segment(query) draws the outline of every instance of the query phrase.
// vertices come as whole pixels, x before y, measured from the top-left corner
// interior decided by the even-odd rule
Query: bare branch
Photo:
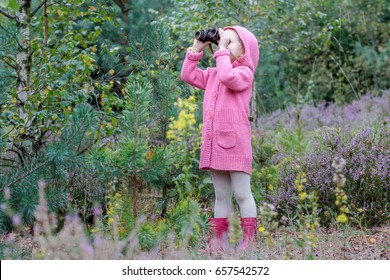
[[[48,0],[45,0],[41,2],[35,9],[31,14],[30,17],[31,19],[39,10],[47,1]]]
[[[17,161],[12,159],[4,158],[0,158],[0,160],[5,161],[14,162],[12,163],[17,163]]]
[[[11,64],[10,62],[6,60],[6,58],[11,59],[10,57],[6,56],[0,55],[1,60],[10,67],[15,70],[17,69],[17,66],[15,64]],[[13,58],[12,60],[14,61]]]
[[[7,13],[1,9],[0,8],[0,13],[7,17],[8,18],[17,22],[17,20],[16,16],[12,16]]]
[[[6,58],[10,60],[15,63],[16,63],[16,60],[10,55],[0,55],[1,58],[5,59]]]

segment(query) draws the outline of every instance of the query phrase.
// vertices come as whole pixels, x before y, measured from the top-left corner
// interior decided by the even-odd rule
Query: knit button
[[[213,113],[210,113],[209,115],[209,119],[213,119]]]
[[[207,140],[211,140],[211,134],[209,133],[208,132],[206,136]]]

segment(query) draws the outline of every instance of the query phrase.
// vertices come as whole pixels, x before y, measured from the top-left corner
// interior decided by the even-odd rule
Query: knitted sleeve
[[[192,52],[190,49],[188,49],[186,55],[182,68],[181,73],[181,79],[185,82],[200,89],[204,90],[206,87],[207,81],[211,70],[212,69],[208,68],[205,70],[203,70],[197,67],[197,65],[198,61],[202,58],[203,52],[197,53]]]
[[[242,91],[248,88],[252,85],[253,79],[253,71],[249,67],[245,66],[240,66],[233,68],[230,59],[230,54],[229,50],[219,50],[214,53],[214,57],[216,61],[217,76],[219,81],[227,87],[235,91]]]

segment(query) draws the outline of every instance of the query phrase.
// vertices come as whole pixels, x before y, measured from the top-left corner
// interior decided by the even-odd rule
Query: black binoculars
[[[210,28],[207,30],[201,30],[196,32],[195,34],[195,38],[200,41],[203,42],[210,42],[216,44],[214,45],[218,45],[220,38],[219,34],[218,29],[214,28]]]

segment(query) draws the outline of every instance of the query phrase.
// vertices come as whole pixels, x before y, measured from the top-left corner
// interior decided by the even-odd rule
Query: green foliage
[[[15,39],[17,35],[17,29],[15,25],[11,22],[6,22],[3,24],[0,20],[0,77],[4,77],[0,81],[0,90],[1,88],[0,95],[1,105],[6,104],[7,98],[5,89],[10,86],[11,86],[14,78],[14,69],[8,66],[13,62],[14,58],[9,54],[15,53],[17,46]]]
[[[331,0],[301,1],[294,0],[278,1],[273,0],[259,1],[232,1],[224,0],[212,2],[188,0],[180,1],[173,1],[175,7],[171,15],[161,18],[163,22],[168,23],[177,45],[183,49],[191,44],[194,32],[209,26],[243,25],[250,29],[257,36],[260,46],[260,62],[256,77],[256,92],[259,96],[257,107],[263,112],[270,112],[280,108],[284,108],[291,103],[295,104],[313,102],[317,103],[322,100],[344,103],[360,97],[363,93],[370,92],[378,94],[381,89],[389,87],[388,79],[389,35],[389,10],[385,0],[367,2],[363,0],[356,1],[348,0],[336,5]]]
[[[1,0],[0,3],[0,7],[3,8],[10,8],[14,10],[18,10],[19,5],[17,1],[18,0]]]
[[[152,249],[156,246],[157,242],[157,235],[155,230],[152,225],[146,223],[142,225],[141,226],[138,232],[138,238],[140,245],[140,247],[144,250],[148,250],[148,251]]]
[[[7,203],[8,207],[17,213],[20,213],[25,223],[31,226],[34,220],[34,212],[38,202],[38,190],[37,185],[39,180],[44,180],[50,183],[50,187],[45,189],[48,202],[48,208],[50,212],[61,213],[65,211],[67,206],[68,200],[67,196],[68,191],[65,187],[69,172],[78,166],[84,163],[82,155],[93,139],[91,136],[96,124],[96,115],[92,110],[91,106],[85,104],[81,104],[75,108],[73,114],[68,117],[66,121],[66,126],[60,131],[61,136],[53,141],[28,161],[24,161],[24,167],[16,166],[7,169],[3,168],[4,173],[0,176],[1,202]],[[4,192],[10,192],[10,198],[5,197]],[[2,215],[7,214],[2,211]],[[2,153],[2,156],[7,154]]]
[[[148,126],[150,127],[151,137],[155,143],[166,143],[166,135],[170,118],[176,113],[175,107],[172,106],[176,99],[183,94],[181,85],[176,82],[179,75],[174,64],[172,57],[176,54],[171,49],[170,45],[165,42],[168,42],[168,34],[165,28],[154,26],[135,37],[130,45],[131,51],[129,55],[130,63],[130,68],[132,72],[128,79],[132,81],[136,80],[142,83],[146,83],[151,86],[150,91],[148,108],[149,116],[149,121]]]
[[[251,182],[253,194],[255,199],[257,203],[261,203],[264,199],[267,192],[273,192],[275,187],[280,186],[279,166],[273,164],[272,157],[278,152],[278,148],[276,144],[269,141],[265,134],[254,132],[252,137],[253,155],[253,170],[251,178]]]
[[[302,251],[302,255],[304,255],[306,259],[314,259],[314,249],[316,246],[317,239],[316,234],[316,229],[319,225],[318,208],[318,198],[315,192],[313,191],[309,193],[306,192],[305,183],[307,182],[306,178],[306,174],[301,172],[297,176],[295,180],[295,187],[297,188],[298,194],[297,200],[299,201],[297,207],[297,217],[298,215],[297,223],[300,233],[298,237],[294,240],[297,245]]]
[[[200,218],[199,206],[197,202],[189,198],[180,201],[173,210],[168,216],[169,224],[175,231],[178,244],[184,241],[188,240],[190,245],[191,243],[193,246],[200,237],[201,230],[202,225],[204,229],[204,221]]]
[[[0,79],[0,88],[4,89],[1,94],[1,108],[0,123],[5,125],[5,132],[7,136],[7,148],[11,149],[18,157],[14,164],[22,166],[52,139],[53,135],[57,134],[65,124],[65,122],[75,106],[87,102],[95,105],[100,93],[95,92],[99,89],[107,92],[110,88],[108,81],[102,86],[94,81],[92,74],[96,69],[96,56],[94,43],[101,32],[98,24],[109,19],[106,6],[99,6],[99,9],[92,9],[81,2],[63,0],[50,6],[48,21],[50,21],[49,36],[47,44],[41,35],[41,26],[40,22],[44,18],[40,10],[29,22],[32,35],[31,47],[30,51],[34,62],[31,69],[31,85],[25,88],[28,93],[27,100],[22,103],[19,99],[14,88],[19,78],[15,76],[17,48],[20,32],[14,24],[10,22],[0,28],[0,39],[4,43],[0,49],[0,56],[5,79]],[[101,119],[103,123],[110,119],[109,110],[101,110]],[[82,29],[87,22],[96,24],[94,30],[88,32]],[[106,126],[98,127],[104,133],[110,133]]]
[[[210,190],[211,180],[209,176],[206,176],[199,171],[199,156],[201,141],[201,126],[196,118],[196,111],[198,111],[198,107],[195,95],[192,95],[186,99],[179,98],[175,104],[179,110],[178,116],[176,118],[172,117],[171,122],[168,127],[170,128],[167,132],[167,137],[170,141],[170,145],[174,147],[174,155],[176,159],[174,166],[175,168],[172,174],[174,183],[178,192],[180,198],[191,197],[198,200],[201,200],[210,195]]]
[[[151,83],[147,81],[133,81],[126,85],[124,92],[123,104],[124,110],[120,113],[122,113],[121,128],[123,129],[123,133],[127,134],[135,139],[141,139],[147,136],[149,131],[146,127],[149,123],[151,111],[150,108],[152,93],[153,88]]]
[[[308,150],[311,145],[311,138],[307,136],[309,136],[307,131],[303,131],[299,124],[296,129],[292,131],[289,131],[283,128],[279,128],[275,136],[275,142],[282,147],[284,151],[294,156],[294,155],[298,156],[304,153]]]
[[[228,233],[228,237],[229,243],[233,245],[234,246],[238,246],[238,245],[241,241],[243,237],[243,230],[241,226],[240,218],[238,217],[236,213],[232,213],[228,219],[229,223]]]

